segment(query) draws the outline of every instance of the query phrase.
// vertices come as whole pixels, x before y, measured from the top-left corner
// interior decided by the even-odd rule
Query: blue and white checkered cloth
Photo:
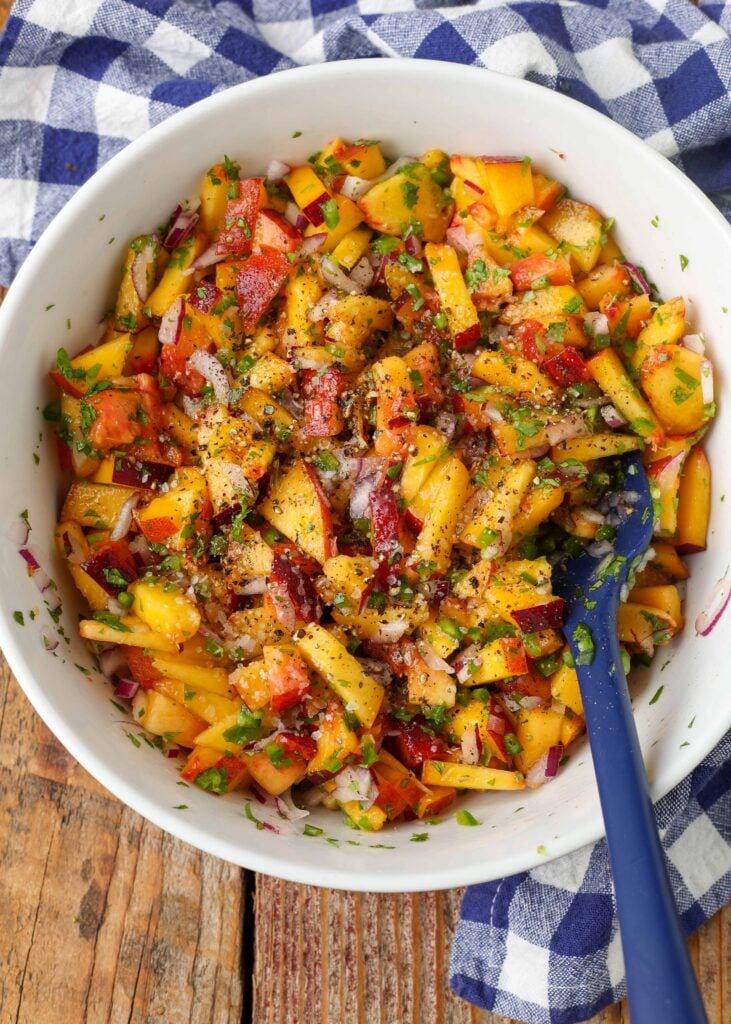
[[[17,0],[0,43],[0,283],[9,283],[36,239],[78,186],[129,141],[180,108],[241,81],[297,65],[357,57],[422,57],[471,64],[532,80],[575,97],[622,123],[680,166],[731,215],[731,126],[731,2],[676,0],[342,0]],[[537,1024],[567,1024],[582,1020],[623,995],[623,968],[604,842],[527,873],[468,890],[451,958],[454,986],[461,995],[483,1007]],[[731,899],[730,736],[709,758],[657,807],[678,906],[687,931],[694,929]]]

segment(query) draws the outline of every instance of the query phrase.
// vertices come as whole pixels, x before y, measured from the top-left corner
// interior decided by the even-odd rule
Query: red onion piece
[[[161,344],[175,344],[178,340],[182,329],[184,316],[184,299],[180,295],[171,305],[161,320],[158,335]]]
[[[197,223],[199,218],[198,213],[184,207],[179,204],[173,213],[171,225],[163,241],[164,248],[173,249],[182,243],[192,231]]]
[[[267,167],[266,174],[266,179],[273,183],[278,183],[291,171],[291,167],[287,164],[275,158],[270,161]]]
[[[585,314],[584,319],[584,327],[591,336],[608,335],[610,331],[608,319],[605,314],[597,311],[593,311]]]
[[[451,226],[446,231],[445,239],[448,244],[458,251],[468,253],[472,247],[468,239],[464,225],[461,225]]]
[[[472,644],[457,656],[453,663],[453,667],[456,673],[458,682],[464,683],[471,679],[474,673],[473,666],[481,666],[481,658],[479,655],[479,646],[476,644]]]
[[[466,179],[464,181],[464,185],[471,190],[475,192],[476,195],[480,196],[484,194],[484,189],[477,184],[470,180]]]
[[[48,626],[44,626],[41,630],[41,636],[44,647],[46,651],[51,652],[55,651],[58,647],[60,642],[58,638],[58,635],[53,632],[52,628]]]
[[[139,689],[139,682],[133,679],[123,678],[118,681],[114,690],[114,696],[120,699],[126,700],[130,700],[134,698]]]
[[[695,628],[697,633],[702,636],[708,636],[718,623],[731,598],[731,579],[724,578],[717,583],[712,594],[709,602],[705,609],[699,613],[695,620]]]
[[[26,562],[29,568],[29,574],[32,575],[40,569],[40,564],[34,554],[26,547],[20,549],[19,553]]]
[[[188,417],[192,419],[197,419],[202,412],[203,406],[201,400],[192,398],[189,396],[184,394],[182,397],[183,410]]]
[[[435,417],[434,425],[447,442],[451,441],[455,434],[457,426],[457,418],[456,414],[448,410],[440,410]]]
[[[218,253],[217,248],[217,243],[214,243],[197,257],[191,265],[184,271],[184,275],[188,276],[200,270],[206,269],[224,260],[227,257]]]
[[[196,370],[211,384],[218,402],[223,405],[227,406],[229,401],[230,384],[225,369],[214,355],[202,349],[196,349],[187,360],[188,367]]]
[[[363,294],[367,289],[359,285],[344,273],[332,260],[327,254],[322,259],[320,265],[321,271],[324,278],[329,285],[349,294]]]
[[[563,755],[563,744],[559,743],[549,748],[545,771],[546,778],[553,778],[557,774],[560,762]]]
[[[301,243],[297,251],[297,258],[304,259],[314,254],[320,249],[327,239],[327,234],[323,233],[316,233],[305,237]]]
[[[264,594],[266,590],[266,576],[254,576],[242,587],[237,591],[244,596],[252,596]]]
[[[375,274],[374,270],[367,256],[363,256],[356,264],[351,271],[349,277],[351,282],[365,290],[369,288],[373,281]]]
[[[106,677],[110,678],[119,671],[127,668],[127,656],[126,652],[127,648],[121,646],[117,646],[103,651],[99,658],[101,670]]]
[[[78,539],[72,533],[65,531],[62,537],[64,553],[69,562],[73,564],[80,564],[86,559],[86,554]]]
[[[115,541],[121,540],[126,536],[130,529],[132,524],[133,512],[139,500],[139,495],[134,493],[125,501],[120,510],[120,513],[110,534],[110,540]]]
[[[634,286],[638,293],[651,294],[651,288],[641,270],[635,265],[625,260],[621,265],[626,269]]]
[[[378,473],[372,473],[366,476],[358,478],[354,483],[350,494],[349,505],[349,513],[351,520],[370,518],[370,498],[378,483]]]
[[[366,810],[373,806],[378,795],[378,792],[370,772],[367,767],[352,767],[348,766],[340,770],[335,777],[336,787],[331,794],[338,802],[345,803],[354,800],[358,800]]]
[[[412,256],[420,258],[423,253],[423,247],[420,239],[413,235],[409,235],[406,239],[404,244],[407,252]]]
[[[705,343],[703,337],[698,334],[687,334],[681,338],[681,345],[702,356],[705,355]]]
[[[490,714],[487,723],[487,730],[498,735],[504,735],[506,730],[506,720],[501,716]]]
[[[151,291],[150,278],[148,272],[151,265],[155,262],[156,254],[154,245],[148,242],[141,250],[137,252],[130,268],[130,275],[136,294],[142,303],[146,303]]]
[[[475,765],[480,762],[481,748],[478,727],[474,726],[473,728],[467,728],[463,734],[461,740],[461,748],[462,762],[466,764]]]
[[[625,427],[627,422],[616,409],[613,405],[609,404],[601,407],[600,412],[607,426],[614,429]]]
[[[343,182],[340,190],[341,194],[352,201],[356,201],[368,191],[372,186],[374,182],[352,175],[347,175]]]
[[[700,365],[701,387],[703,402],[706,406],[714,401],[714,388],[713,365],[709,360],[704,359]]]
[[[275,804],[278,812],[283,819],[290,821],[296,821],[308,816],[310,812],[306,809],[298,807],[294,804],[290,789],[275,798]]]
[[[438,655],[427,641],[420,639],[416,641],[416,646],[421,656],[427,667],[433,670],[438,670],[446,672],[450,674],[454,674],[455,670],[450,664]]]
[[[566,415],[561,421],[548,424],[546,428],[546,435],[550,445],[556,445],[562,441],[586,435],[589,431],[582,415],[578,413]]]
[[[154,559],[146,538],[141,533],[129,543],[129,550],[143,565],[148,566],[152,564]]]
[[[307,317],[311,322],[316,323],[326,318],[328,311],[333,305],[339,301],[339,296],[336,289],[329,289],[313,307],[308,312]],[[310,367],[305,366],[305,362],[300,359],[300,368],[311,368],[320,369],[320,363]]]
[[[376,634],[373,638],[376,642],[384,643],[388,644],[397,642],[410,628],[409,623],[405,620],[394,620],[386,622],[379,622]]]
[[[6,535],[7,539],[19,547],[22,547],[27,544],[30,532],[30,528],[27,522],[23,519],[18,517],[7,530]]]
[[[177,758],[183,754],[183,750],[178,747],[169,747],[166,751],[165,756],[170,759]]]

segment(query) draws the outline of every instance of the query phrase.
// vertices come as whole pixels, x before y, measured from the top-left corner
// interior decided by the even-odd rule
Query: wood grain
[[[0,662],[0,1024],[243,1024],[514,1024],[505,1018],[477,1010],[455,997],[448,985],[449,946],[459,912],[460,891],[401,896],[343,893],[290,884],[264,876],[256,877],[253,925],[248,909],[252,879],[237,868],[201,854],[150,825],[115,800],[74,762],[32,711],[4,662]],[[726,1024],[731,1012],[731,910],[727,909],[707,924],[689,943],[711,1024]],[[590,1024],[630,1024],[623,1005],[596,1016]],[[0,0],[0,29],[11,7],[10,0]]]

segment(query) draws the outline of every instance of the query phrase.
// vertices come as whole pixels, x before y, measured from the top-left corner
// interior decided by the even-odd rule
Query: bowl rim
[[[80,765],[116,797],[147,820],[198,849],[245,868],[302,884],[356,891],[385,892],[427,891],[457,887],[515,874],[542,865],[597,841],[605,834],[598,800],[581,827],[551,843],[548,857],[532,849],[491,862],[491,868],[481,871],[479,865],[431,864],[425,872],[393,879],[384,863],[361,875],[353,870],[300,864],[292,856],[263,851],[250,843],[238,844],[204,830],[193,816],[184,819],[125,779],[124,774],[95,754],[55,710],[26,663],[8,621],[0,615],[0,646],[23,692],[41,718]],[[0,309],[0,354],[9,341],[6,325],[16,314],[48,249],[55,247],[91,198],[122,170],[133,167],[138,157],[217,107],[236,104],[240,95],[255,100],[257,92],[265,96],[274,84],[279,89],[304,81],[331,80],[354,72],[377,77],[420,76],[426,71],[472,82],[492,81],[498,89],[529,101],[541,91],[543,99],[574,120],[583,118],[588,131],[598,125],[606,137],[621,139],[641,153],[646,166],[685,190],[727,236],[731,247],[731,226],[700,188],[668,160],[633,133],[587,105],[538,84],[485,69],[435,60],[391,58],[376,60],[357,59],[292,68],[225,88],[175,113],[128,144],[100,168],[75,193],[46,228],[21,267]],[[686,772],[670,767],[650,784],[653,801],[657,801],[679,783]],[[695,747],[698,765],[721,739],[729,724],[719,715],[715,730],[709,727],[706,742]]]

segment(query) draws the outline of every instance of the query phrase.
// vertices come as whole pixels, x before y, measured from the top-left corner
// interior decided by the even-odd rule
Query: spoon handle
[[[664,853],[660,843],[621,658],[615,616],[612,621],[594,622],[594,636],[608,637],[607,643],[597,644],[592,665],[577,667],[608,844],[625,966],[632,1024],[707,1024],[707,1019],[675,908]],[[570,639],[574,659],[580,661],[580,652]]]

